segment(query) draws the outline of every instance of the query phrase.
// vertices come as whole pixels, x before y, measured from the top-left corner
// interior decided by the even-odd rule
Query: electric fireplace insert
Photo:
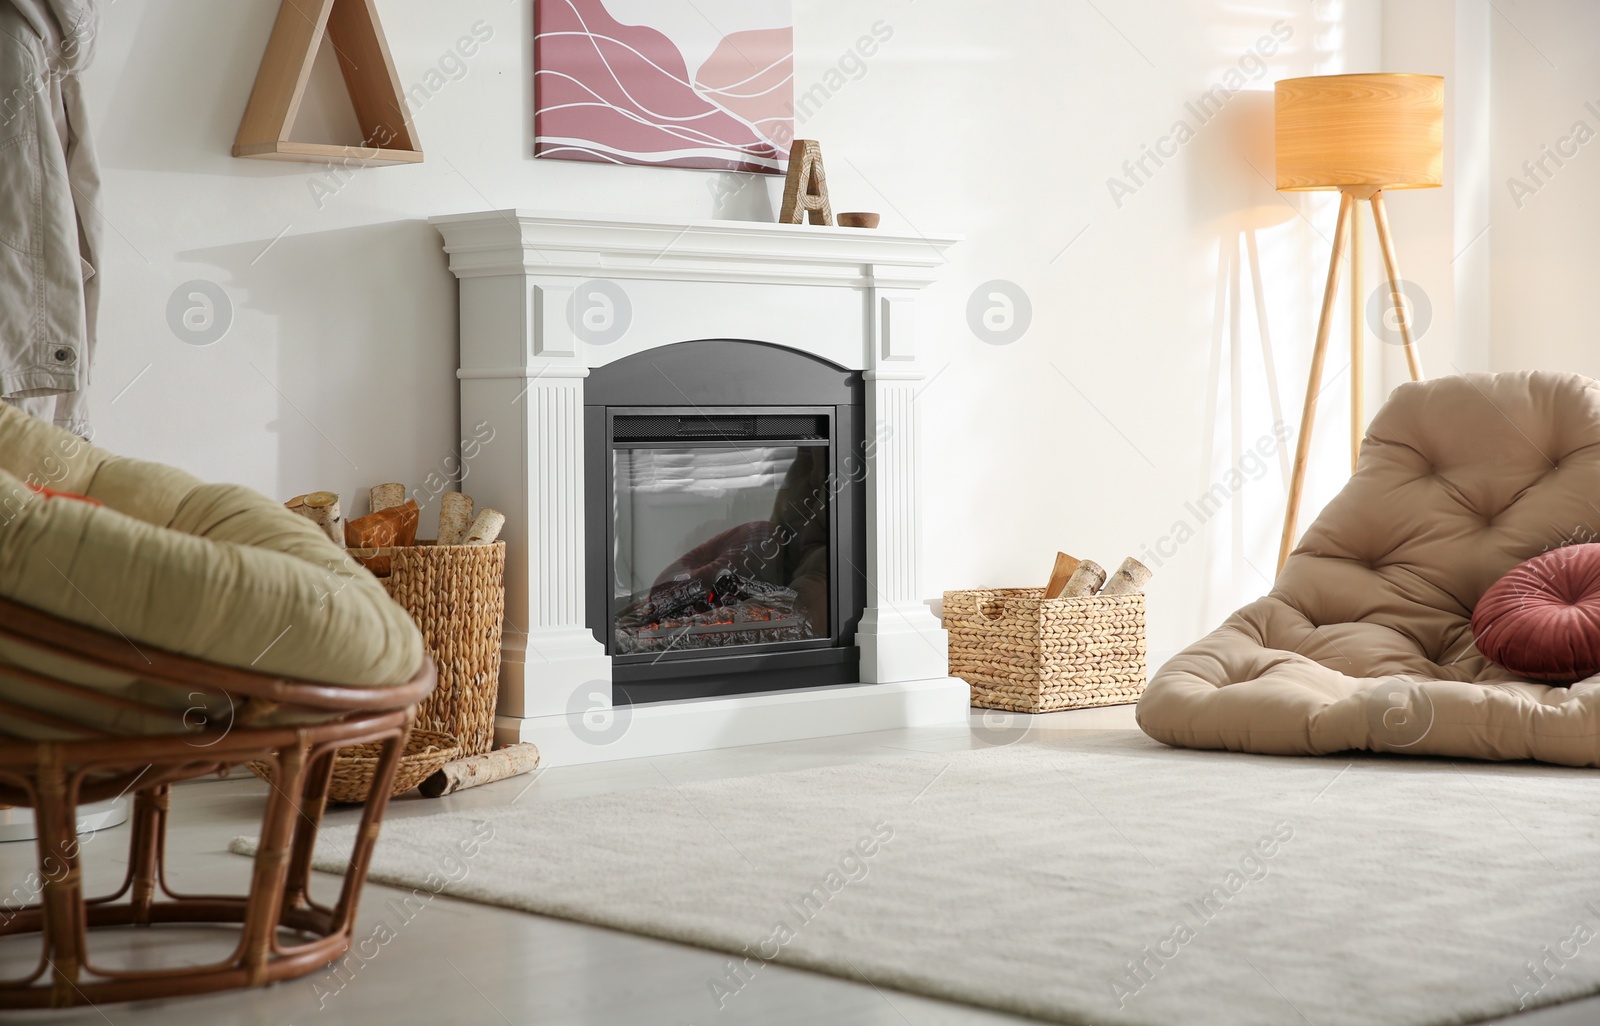
[[[614,702],[635,703],[857,682],[860,662],[853,635],[865,603],[865,480],[867,468],[860,375],[783,347],[731,340],[704,340],[655,349],[592,371],[585,390],[588,615],[591,628],[613,658]]]

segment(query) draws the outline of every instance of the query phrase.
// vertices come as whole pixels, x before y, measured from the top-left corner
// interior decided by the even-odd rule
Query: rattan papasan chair
[[[191,994],[267,983],[318,970],[346,952],[373,846],[415,707],[434,688],[434,670],[415,627],[377,582],[311,524],[248,488],[207,484],[172,468],[119,457],[0,404],[0,803],[33,809],[38,833],[36,871],[9,895],[0,920],[0,939],[38,933],[43,953],[31,975],[0,980],[0,1008],[68,1006]],[[273,773],[248,895],[194,896],[167,889],[165,826],[172,784],[247,763],[265,763]],[[335,750],[354,743],[377,743],[382,751],[350,869],[332,908],[309,896],[310,855],[327,798]],[[97,927],[239,923],[238,945],[221,963],[154,968],[98,966],[91,945]],[[127,876],[115,894],[87,898],[75,814],[77,805],[132,794]]]
[[[1600,383],[1571,373],[1460,374],[1400,386],[1370,423],[1354,476],[1304,533],[1267,596],[1246,606],[1157,671],[1137,705],[1137,720],[1146,734],[1171,746],[1291,755],[1316,755],[1353,750],[1600,767],[1600,676],[1559,686],[1524,678],[1487,660],[1475,643],[1472,614],[1483,593],[1519,564],[1566,545],[1600,540]]]

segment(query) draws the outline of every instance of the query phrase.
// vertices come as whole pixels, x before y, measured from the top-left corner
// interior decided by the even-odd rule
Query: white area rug
[[[788,773],[388,822],[377,851],[373,879],[736,953],[736,971],[706,987],[730,1009],[767,959],[884,986],[1066,1023],[1360,1026],[1470,1022],[1600,991],[1600,822],[1600,773],[1541,766],[1458,763],[1383,757],[1292,759],[1172,750],[1125,731],[1049,742]],[[328,830],[317,868],[340,871],[353,837],[350,829]]]

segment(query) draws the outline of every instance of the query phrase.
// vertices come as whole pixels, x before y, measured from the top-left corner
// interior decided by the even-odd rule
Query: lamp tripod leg
[[[1364,368],[1365,346],[1363,290],[1364,282],[1362,251],[1363,227],[1358,213],[1353,210],[1349,225],[1350,281],[1349,295],[1350,343],[1350,394],[1351,398],[1350,447],[1351,470],[1353,474],[1358,465],[1364,426]]]
[[[1339,285],[1340,269],[1350,232],[1354,203],[1354,198],[1346,191],[1341,197],[1338,219],[1312,360],[1292,475],[1278,562],[1280,572],[1296,540],[1299,508],[1303,497],[1305,478],[1314,423],[1332,322],[1333,308]]]
[[[1398,268],[1396,252],[1393,244],[1381,191],[1373,194],[1370,200],[1378,236],[1385,263],[1387,282],[1399,329],[1411,379],[1416,382],[1424,379],[1418,351],[1411,335],[1409,314],[1400,291],[1401,280]]]

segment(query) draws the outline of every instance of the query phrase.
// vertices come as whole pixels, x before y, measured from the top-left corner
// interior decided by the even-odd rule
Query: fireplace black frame
[[[854,637],[866,600],[866,474],[865,407],[862,375],[801,352],[763,342],[707,338],[655,348],[592,370],[585,384],[585,530],[586,616],[591,631],[612,658],[614,703],[633,704],[858,683],[860,656]],[[830,633],[827,638],[657,654],[617,655],[613,641],[613,455],[618,447],[635,448],[637,443],[616,441],[613,428],[617,418],[642,415],[697,416],[813,414],[829,422]]]

